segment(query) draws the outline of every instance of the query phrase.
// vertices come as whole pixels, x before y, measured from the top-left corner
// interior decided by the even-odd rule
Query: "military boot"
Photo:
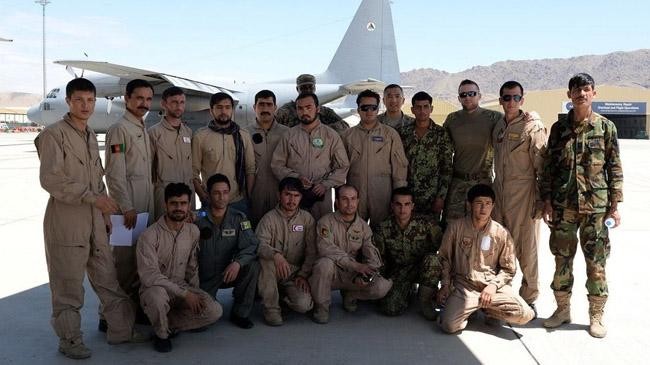
[[[342,292],[343,302],[343,307],[345,311],[352,313],[357,311],[358,307],[357,299],[352,297],[348,294]]]
[[[271,326],[281,326],[283,323],[283,319],[281,313],[278,311],[270,311],[264,310],[263,315],[264,315],[264,319],[267,324]]]
[[[436,294],[436,290],[434,288],[420,285],[418,292],[418,298],[423,316],[428,320],[431,321],[435,320],[437,314],[434,308],[434,298]]]
[[[329,308],[327,308],[321,305],[314,305],[314,307],[312,315],[312,320],[316,323],[320,324],[324,324],[328,323],[329,319]]]
[[[590,324],[589,329],[589,334],[596,338],[602,338],[606,336],[607,331],[602,321],[602,317],[604,313],[604,307],[607,300],[607,296],[602,296],[588,295]]]
[[[551,317],[550,317],[543,322],[543,326],[546,328],[556,328],[560,326],[565,323],[571,323],[570,310],[570,304],[571,292],[554,291],[554,295],[557,303],[557,308]]]
[[[81,339],[75,340],[65,340],[61,339],[59,342],[59,346],[58,350],[64,355],[69,358],[74,359],[85,359],[91,357],[91,349],[87,348]]]

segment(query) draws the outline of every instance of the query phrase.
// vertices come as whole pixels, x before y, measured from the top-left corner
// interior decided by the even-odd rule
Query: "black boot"
[[[158,336],[154,336],[154,342],[153,340],[154,349],[158,352],[164,353],[169,352],[171,352],[172,348],[172,344],[170,339],[166,338],[166,339],[159,338]]]

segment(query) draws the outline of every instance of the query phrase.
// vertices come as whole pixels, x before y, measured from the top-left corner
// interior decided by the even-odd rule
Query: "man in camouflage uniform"
[[[543,323],[546,328],[554,328],[571,321],[570,312],[570,300],[573,283],[573,261],[577,247],[577,231],[580,230],[580,242],[586,263],[590,322],[589,334],[600,339],[606,335],[606,329],[602,321],[603,312],[608,295],[605,266],[610,250],[608,230],[604,223],[609,217],[615,221],[613,227],[620,225],[620,215],[616,207],[623,199],[623,176],[615,124],[593,111],[591,104],[596,93],[594,79],[586,73],[579,73],[570,79],[567,94],[573,104],[573,108],[567,115],[562,117],[551,128],[540,189],[544,202],[543,218],[551,227],[550,248],[555,257],[556,269],[551,286],[557,302],[557,310]]]
[[[336,131],[340,134],[347,129],[349,129],[349,125],[333,110],[325,106],[320,106],[319,117],[321,123],[328,126]],[[288,127],[292,127],[301,124],[300,119],[297,114],[296,104],[294,100],[290,102],[286,103],[278,109],[275,115],[277,122]],[[316,77],[310,74],[300,74],[296,80],[296,89],[299,94],[316,92]]]
[[[386,110],[385,112],[378,115],[379,122],[397,129],[415,124],[415,119],[412,117],[403,113],[402,108],[405,100],[402,87],[396,84],[390,84],[384,88],[383,95],[383,100]]]
[[[435,314],[433,306],[433,299],[437,291],[441,268],[438,260],[437,253],[442,237],[442,230],[431,220],[413,215],[414,204],[412,191],[408,188],[403,187],[393,190],[391,206],[392,216],[381,223],[374,235],[374,241],[383,258],[385,265],[381,271],[384,277],[393,280],[393,286],[386,296],[378,301],[381,313],[392,316],[403,314],[407,309],[414,284],[419,283],[419,299],[423,315],[429,320],[435,319]]]
[[[412,111],[416,117],[415,124],[399,128],[398,130],[402,139],[407,158],[409,162],[408,175],[408,184],[413,190],[416,213],[432,215],[438,220],[443,209],[445,198],[447,194],[449,183],[451,179],[453,146],[446,130],[436,124],[430,117],[432,110],[432,97],[425,92],[418,92],[412,98]]]
[[[449,114],[443,125],[448,132],[454,147],[453,166],[453,176],[449,186],[445,207],[444,219],[447,223],[465,216],[466,208],[466,193],[473,186],[480,183],[491,184],[492,180],[493,158],[494,156],[491,137],[494,126],[504,115],[499,112],[478,107],[481,96],[478,84],[471,80],[463,80],[459,86],[459,94],[458,99],[463,109]]]

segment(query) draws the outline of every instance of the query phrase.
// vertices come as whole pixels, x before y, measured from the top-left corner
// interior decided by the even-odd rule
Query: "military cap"
[[[300,74],[296,79],[296,85],[299,86],[305,84],[315,84],[316,82],[316,77],[310,74]]]

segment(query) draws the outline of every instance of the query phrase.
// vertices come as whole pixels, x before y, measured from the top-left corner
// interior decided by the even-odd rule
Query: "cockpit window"
[[[56,98],[58,93],[59,93],[60,89],[58,88],[54,88],[56,89],[52,89],[46,96],[46,98]]]

